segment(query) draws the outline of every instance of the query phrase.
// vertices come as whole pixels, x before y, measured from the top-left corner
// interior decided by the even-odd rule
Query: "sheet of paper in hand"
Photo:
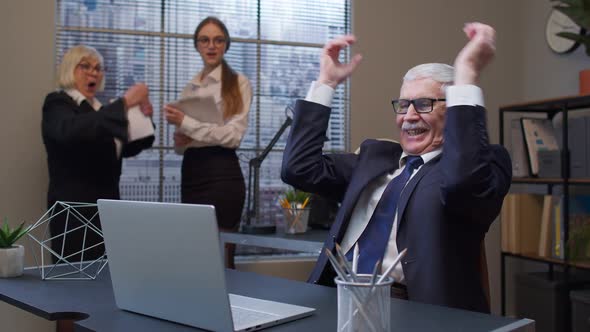
[[[168,103],[177,108],[187,115],[199,121],[204,122],[222,125],[223,123],[223,119],[222,112],[218,109],[214,99],[211,95],[207,97],[192,97],[178,100]]]
[[[134,106],[129,109],[127,115],[129,123],[129,141],[138,140],[150,136],[154,136],[154,127],[151,118],[147,116],[142,113],[139,106]]]

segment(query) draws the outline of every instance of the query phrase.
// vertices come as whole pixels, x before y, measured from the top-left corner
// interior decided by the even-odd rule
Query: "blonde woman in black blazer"
[[[151,116],[153,111],[148,96],[148,87],[143,84],[137,84],[128,89],[123,96],[111,103],[103,106],[96,97],[96,93],[104,88],[104,59],[94,48],[80,45],[69,49],[64,55],[58,71],[58,91],[48,94],[43,105],[42,124],[42,135],[47,154],[49,174],[49,186],[47,198],[48,209],[57,201],[86,202],[94,204],[98,198],[119,199],[119,186],[122,158],[136,155],[143,149],[150,147],[154,140],[153,136],[129,143],[127,110],[131,107],[138,105],[144,114]],[[85,233],[80,229],[67,234],[67,238],[59,237],[52,240],[52,250],[71,261],[91,260],[101,257],[104,252],[101,238],[91,231],[86,234],[86,248],[93,247],[81,256],[77,254],[82,248]],[[50,223],[50,230],[53,237],[65,232],[66,218],[57,218]],[[67,230],[72,230],[76,225],[70,220]],[[96,209],[86,212],[88,217],[95,213]],[[100,223],[96,217],[96,226],[100,227]]]

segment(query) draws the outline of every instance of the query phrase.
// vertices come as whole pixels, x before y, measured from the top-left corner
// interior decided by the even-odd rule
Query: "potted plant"
[[[307,207],[311,197],[310,193],[305,192],[295,189],[290,189],[285,192],[283,198],[279,199],[280,204],[283,209],[286,221],[285,226],[285,232],[291,234],[298,233],[302,233],[306,231],[309,217],[310,209]]]
[[[576,24],[581,28],[583,32],[590,31],[590,0],[550,0],[556,4],[552,7],[567,16]],[[590,36],[583,33],[578,33],[562,31],[556,35],[576,42],[585,46],[587,55],[590,55]]]
[[[565,15],[579,27],[579,32],[562,31],[555,34],[558,36],[575,42],[573,49],[578,45],[584,45],[586,52],[586,54],[590,56],[590,35],[585,34],[590,30],[590,0],[550,0],[555,3],[553,8],[557,11]],[[586,69],[579,72],[579,91],[581,95],[590,94],[590,69]]]
[[[6,218],[2,227],[0,227],[0,277],[4,278],[11,277],[16,277],[23,274],[24,264],[24,247],[21,245],[15,245],[14,243],[27,233],[31,227],[25,227],[23,222],[18,227],[11,229]]]

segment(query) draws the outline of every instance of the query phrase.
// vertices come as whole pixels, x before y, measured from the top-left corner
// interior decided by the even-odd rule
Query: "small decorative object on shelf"
[[[24,247],[21,245],[15,245],[14,243],[27,233],[31,227],[25,227],[24,222],[14,229],[11,229],[6,218],[3,225],[0,229],[0,277],[4,278],[21,276],[23,274],[24,264]]]
[[[285,216],[285,233],[291,234],[304,233],[307,229],[310,211],[308,204],[311,197],[311,194],[294,189],[285,192],[284,197],[279,200]]]
[[[590,2],[587,0],[582,1],[578,0],[551,0],[556,3],[553,7],[555,9],[549,17],[546,30],[547,40],[550,46],[555,52],[562,53],[571,52],[581,44],[585,46],[586,54],[590,56],[590,37],[586,34],[590,29]],[[580,95],[585,95],[590,94],[590,70],[586,69],[579,72],[579,91]]]
[[[94,280],[107,264],[106,253],[102,253],[99,257],[88,260],[84,258],[86,252],[104,244],[102,230],[96,226],[98,217],[97,203],[65,202],[57,201],[40,219],[31,226],[28,237],[40,246],[40,258],[33,251],[35,260],[39,268],[42,280]],[[71,237],[73,232],[83,232],[84,238],[78,251],[66,256],[53,250],[51,246],[51,241],[62,241],[62,247],[67,243],[69,235]],[[51,221],[55,222],[57,218],[65,218],[66,225],[64,233],[51,236],[49,232]],[[88,243],[87,238],[89,234],[98,235],[100,243]],[[39,238],[31,233],[34,229],[39,229],[43,232]],[[56,259],[45,262],[47,254]]]

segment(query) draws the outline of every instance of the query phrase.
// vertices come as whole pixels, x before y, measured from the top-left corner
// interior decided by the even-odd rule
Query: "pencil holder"
[[[387,277],[380,283],[371,283],[371,275],[365,274],[358,274],[356,282],[342,280],[339,276],[334,279],[337,285],[338,307],[338,332],[371,331],[377,332],[390,331],[390,289],[394,279]]]
[[[284,225],[285,229],[285,233],[290,234],[304,233],[307,229],[310,212],[310,208],[283,208],[283,213],[285,217],[285,223]]]

